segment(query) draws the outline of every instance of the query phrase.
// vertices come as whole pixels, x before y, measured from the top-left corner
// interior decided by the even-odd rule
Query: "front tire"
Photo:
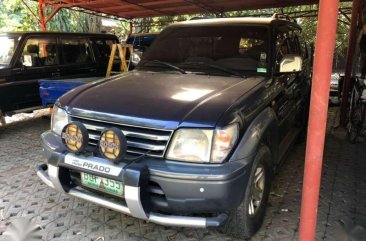
[[[272,171],[270,163],[271,159],[271,154],[269,149],[266,145],[261,145],[256,155],[249,180],[248,185],[247,183],[244,199],[237,209],[230,211],[228,219],[221,229],[222,232],[236,238],[242,238],[247,239],[255,234],[262,224],[268,199],[272,174]]]

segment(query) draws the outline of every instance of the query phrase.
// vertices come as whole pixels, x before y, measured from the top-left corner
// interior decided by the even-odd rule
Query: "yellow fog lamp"
[[[116,128],[108,128],[110,129],[105,129],[102,133],[99,142],[99,149],[102,156],[116,163],[118,163],[123,159],[126,154],[127,146],[127,142],[126,138],[122,132],[122,131]]]
[[[64,144],[67,148],[70,151],[76,153],[80,153],[84,151],[88,145],[89,138],[87,129],[85,127],[82,123],[78,122],[71,122],[64,127],[61,134],[62,140]]]

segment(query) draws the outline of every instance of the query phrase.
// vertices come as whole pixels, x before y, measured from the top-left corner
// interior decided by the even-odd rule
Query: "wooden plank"
[[[113,43],[112,48],[109,61],[107,70],[106,75],[107,78],[110,77],[112,68],[113,66],[113,64],[116,52],[117,45],[115,43],[114,45]]]

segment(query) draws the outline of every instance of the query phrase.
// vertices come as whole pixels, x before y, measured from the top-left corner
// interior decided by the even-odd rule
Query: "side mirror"
[[[281,61],[280,64],[279,73],[289,73],[298,72],[302,71],[302,64],[303,60],[301,56],[297,55],[285,55]]]

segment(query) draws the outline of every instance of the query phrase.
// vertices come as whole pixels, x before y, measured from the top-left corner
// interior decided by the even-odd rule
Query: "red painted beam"
[[[38,9],[39,13],[39,17],[42,31],[47,31],[47,28],[45,18],[43,4],[44,6],[44,0],[39,0]]]
[[[357,39],[357,27],[359,16],[358,16],[361,10],[360,4],[360,0],[353,0],[352,9],[352,14],[350,30],[349,34],[349,38],[346,63],[345,75],[343,83],[342,98],[340,117],[340,124],[345,127],[347,120],[346,115],[349,102],[348,101],[350,87],[350,83],[353,67],[354,56],[356,47]]]
[[[339,0],[320,0],[317,31],[314,63],[309,118],[307,142],[305,160],[304,176],[303,183],[301,213],[299,241],[313,241],[315,237],[317,218],[317,214],[323,157],[328,109],[328,105],[330,86],[330,82],[335,44],[338,13]]]

